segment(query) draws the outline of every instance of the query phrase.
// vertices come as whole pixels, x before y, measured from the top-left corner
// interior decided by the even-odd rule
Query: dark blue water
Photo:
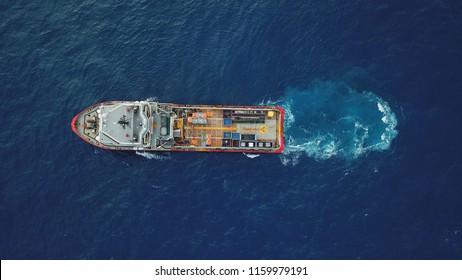
[[[6,259],[462,259],[462,117],[462,5],[457,1],[387,1],[381,4],[370,1],[217,1],[115,1],[5,1],[0,4],[0,76],[2,101],[0,105],[0,213],[0,258]],[[88,106],[104,100],[144,100],[148,97],[167,102],[215,104],[245,104],[278,103],[287,109],[286,134],[287,149],[283,155],[264,155],[251,159],[241,154],[181,154],[143,155],[110,152],[93,148],[73,135],[69,125],[73,116]]]

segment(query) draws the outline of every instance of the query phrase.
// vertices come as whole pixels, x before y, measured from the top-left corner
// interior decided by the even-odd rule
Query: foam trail
[[[246,157],[247,155],[247,157],[252,159],[260,156],[260,154],[251,154],[243,153]]]
[[[148,159],[153,159],[162,161],[163,160],[170,160],[171,158],[170,154],[164,155],[162,154],[145,152],[136,151],[136,154]]]
[[[302,154],[322,161],[336,156],[350,160],[366,154],[371,151],[383,151],[389,148],[393,139],[397,136],[397,119],[387,102],[372,92],[359,92],[340,82],[326,81],[328,82],[315,82],[308,90],[302,90],[291,88],[287,89],[283,98],[275,102],[267,101],[264,105],[279,105],[285,109],[285,149],[281,157],[281,162],[285,165],[297,165]]]

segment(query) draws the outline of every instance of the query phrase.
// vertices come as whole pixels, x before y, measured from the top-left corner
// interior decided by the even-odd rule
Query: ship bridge
[[[151,108],[149,102],[135,102],[131,103],[126,103],[104,104],[99,107],[97,111],[99,119],[100,134],[95,139],[102,144],[108,146],[119,146],[146,147],[151,144],[152,128],[153,119],[151,115]]]

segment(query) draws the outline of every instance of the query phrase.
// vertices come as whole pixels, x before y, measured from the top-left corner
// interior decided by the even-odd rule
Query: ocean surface
[[[0,259],[462,259],[462,5],[460,1],[156,1],[7,1],[0,2],[0,122]],[[262,155],[253,159],[241,154],[168,153],[158,154],[110,152],[92,147],[72,133],[70,123],[73,116],[94,103],[110,100],[147,100],[199,104],[278,104],[286,109],[285,135],[286,149],[282,155]]]

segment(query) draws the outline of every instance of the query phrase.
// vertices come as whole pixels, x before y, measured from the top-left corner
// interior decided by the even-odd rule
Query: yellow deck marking
[[[178,118],[177,123],[177,128],[182,128],[183,124],[183,118]]]
[[[179,118],[177,124],[177,128],[181,129],[180,130],[180,138],[183,138],[184,131],[182,130],[184,130],[183,123],[183,118]]]
[[[260,128],[260,132],[263,134],[267,133],[266,132],[266,126],[264,125],[263,124]]]

